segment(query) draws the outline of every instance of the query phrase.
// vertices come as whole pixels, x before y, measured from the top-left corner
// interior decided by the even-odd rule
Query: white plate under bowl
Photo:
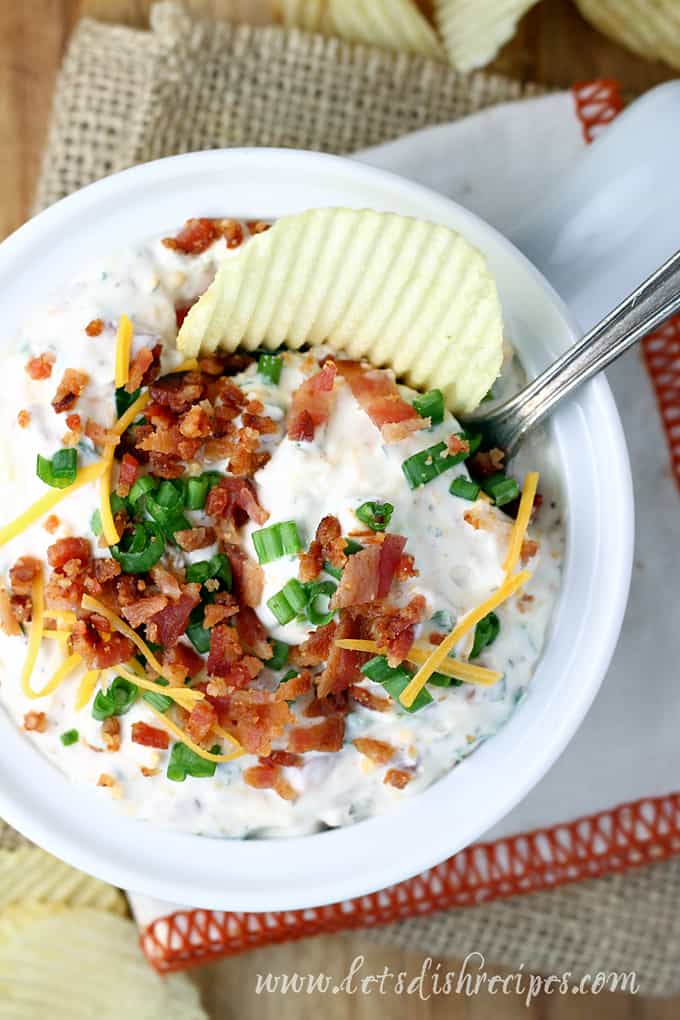
[[[619,418],[606,382],[601,378],[589,384],[555,415],[550,430],[568,507],[567,549],[562,589],[550,637],[527,696],[502,730],[449,774],[389,814],[337,830],[300,838],[238,841],[169,832],[129,818],[88,791],[74,788],[0,711],[0,814],[13,826],[54,855],[117,886],[197,907],[252,911],[295,909],[330,903],[380,889],[432,866],[475,840],[507,813],[545,773],[574,733],[597,692],[616,643],[626,601],[632,557],[633,510],[629,466]],[[128,244],[166,233],[191,216],[271,218],[313,207],[336,205],[390,210],[439,222],[457,229],[486,254],[499,286],[508,330],[530,374],[551,361],[575,339],[574,327],[562,302],[531,264],[496,231],[451,201],[401,178],[339,158],[290,150],[230,149],[174,157],[119,173],[74,194],[33,219],[0,246],[0,285],[3,337],[9,338],[41,301],[85,266]]]

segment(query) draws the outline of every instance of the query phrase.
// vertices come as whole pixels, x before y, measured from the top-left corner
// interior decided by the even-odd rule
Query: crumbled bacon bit
[[[205,438],[212,435],[212,424],[214,416],[214,412],[212,406],[209,401],[204,400],[199,403],[192,406],[189,410],[185,412],[180,420],[179,429],[182,435],[188,438]]]
[[[212,376],[234,375],[244,371],[248,366],[254,362],[254,358],[251,356],[242,352],[236,352],[226,355],[206,355],[199,359],[199,368],[202,372]]]
[[[535,556],[539,548],[539,543],[534,540],[525,538],[522,543],[520,554],[520,560],[523,566],[524,565]]]
[[[114,788],[117,786],[116,781],[110,774],[102,773],[99,777],[96,785],[99,787]]]
[[[490,450],[477,452],[468,460],[468,465],[473,475],[484,478],[503,470],[505,459],[505,452],[501,449],[495,447]]]
[[[175,414],[181,414],[189,410],[191,406],[202,400],[206,394],[206,387],[200,372],[190,371],[169,374],[155,380],[149,387],[151,399],[156,403],[167,408]]]
[[[318,577],[323,567],[324,561],[320,543],[314,539],[310,544],[309,549],[298,554],[300,566],[299,567],[299,577],[302,582],[306,582],[314,580]]]
[[[197,255],[203,253],[220,236],[220,232],[217,228],[213,220],[206,218],[189,218],[185,223],[183,227],[175,237],[167,237],[162,239],[162,244],[169,249],[181,252],[188,255]]]
[[[302,644],[291,648],[289,654],[289,661],[293,666],[302,667],[319,665],[327,660],[332,650],[337,630],[337,624],[334,620],[329,623],[310,632],[308,636]]]
[[[341,750],[343,741],[345,724],[342,716],[332,716],[315,725],[304,727],[292,728],[289,735],[289,749],[294,753],[304,753],[311,750],[334,752]]]
[[[120,443],[120,438],[112,429],[108,429],[92,419],[88,419],[85,425],[85,435],[92,440],[95,445],[100,447],[111,446],[116,446]]]
[[[101,729],[103,741],[106,747],[109,752],[115,752],[119,750],[121,745],[120,728],[120,721],[115,717],[109,717],[103,721]]]
[[[229,691],[222,696],[211,699],[218,710],[220,722],[239,742],[246,751],[261,756],[267,756],[271,751],[272,741],[282,735],[286,726],[290,725],[294,720],[286,701],[278,701],[274,693],[261,690],[248,689]],[[206,697],[211,697],[210,686]]]
[[[263,221],[246,221],[246,225],[252,236],[269,230],[271,225]]]
[[[45,593],[46,602],[51,608],[78,609],[85,589],[85,579],[92,557],[89,540],[79,537],[67,537],[58,540],[47,548],[47,559],[52,571]]]
[[[384,424],[381,429],[382,436],[386,443],[392,443],[401,441],[406,438],[414,432],[426,429],[430,427],[431,421],[430,417],[426,418],[417,417],[405,419],[397,422]]]
[[[527,593],[523,593],[518,600],[517,605],[518,609],[520,613],[526,613],[529,609],[531,605],[534,601],[534,596]]]
[[[380,740],[366,737],[353,739],[353,744],[359,752],[378,764],[386,764],[394,755],[397,751],[390,743]]]
[[[341,360],[337,363],[337,371],[349,385],[356,400],[377,428],[381,429],[383,438],[388,442],[404,438],[404,429],[387,427],[412,421],[415,425],[406,427],[407,431],[428,427],[425,419],[421,419],[412,405],[402,398],[392,374],[386,370],[375,369],[355,361]]]
[[[389,711],[391,706],[390,699],[377,696],[371,691],[364,687],[352,684],[348,689],[348,693],[351,698],[364,707],[376,711]]]
[[[56,394],[52,401],[52,406],[56,413],[62,413],[72,409],[89,381],[89,376],[83,372],[69,368],[65,370],[63,377],[57,388]]]
[[[21,633],[21,628],[18,620],[13,608],[11,599],[4,587],[0,586],[0,629],[9,636],[19,636]]]
[[[338,587],[331,601],[331,608],[342,608],[385,598],[389,592],[400,562],[406,540],[401,536],[386,533],[380,546],[371,546],[360,551],[349,558]]]
[[[239,546],[228,542],[223,548],[229,560],[232,573],[232,589],[240,605],[252,607],[258,606],[262,598],[264,587],[264,572],[261,566],[253,561],[248,556]]]
[[[293,394],[289,411],[287,433],[289,439],[296,441],[309,441],[313,438],[316,428],[325,423],[328,419],[332,405],[334,383],[336,375],[336,364],[329,359],[319,371],[303,382]]]
[[[24,730],[29,731],[33,731],[42,733],[47,730],[48,722],[45,712],[29,711],[24,715],[23,726]]]
[[[437,646],[442,643],[446,636],[445,634],[435,631],[434,631],[429,634],[428,639],[429,643],[435,646]]]
[[[96,559],[94,562],[95,577],[100,584],[104,584],[112,580],[121,574],[121,567],[119,562],[110,557]]]
[[[209,527],[198,526],[188,529],[184,529],[174,532],[174,536],[175,540],[181,549],[188,552],[204,548],[213,545],[216,540],[215,528]]]
[[[384,782],[386,785],[390,785],[397,789],[404,789],[412,779],[412,774],[403,770],[397,769],[389,769],[384,778]]]
[[[150,384],[158,376],[160,369],[160,362],[162,351],[162,344],[157,344],[152,348],[143,347],[136,353],[131,362],[129,368],[128,380],[124,388],[127,393],[132,394],[142,386]]]
[[[175,575],[165,568],[159,565],[156,565],[150,569],[150,576],[154,583],[159,589],[161,593],[173,599],[178,599],[181,594],[181,590],[179,582]]]
[[[129,661],[135,650],[131,641],[123,635],[111,631],[108,621],[96,614],[91,614],[87,617],[77,620],[69,644],[71,652],[79,654],[90,669],[104,669]]]
[[[415,560],[413,555],[407,553],[403,553],[399,560],[395,574],[395,580],[399,582],[405,581],[409,578],[419,576],[419,572],[415,566]]]
[[[233,606],[221,605],[216,603],[208,604],[205,608],[203,622],[203,626],[205,630],[209,630],[225,620],[238,613],[238,604],[234,601]]]
[[[99,336],[102,332],[104,327],[104,323],[99,317],[90,321],[85,328],[85,331],[88,336],[92,338]]]
[[[116,488],[116,492],[119,497],[123,498],[127,497],[138,476],[140,464],[138,459],[129,453],[124,453],[121,459],[118,480]]]
[[[33,581],[40,574],[42,567],[41,562],[37,558],[29,556],[21,556],[10,569],[9,574],[10,584],[13,592],[18,595],[31,595]]]
[[[17,422],[20,427],[24,429],[28,427],[31,420],[31,416],[29,410],[23,409],[18,412],[17,418]]]
[[[158,768],[149,767],[145,766],[140,766],[140,770],[141,774],[145,777],[152,777],[156,775],[160,774],[161,770]]]
[[[312,680],[311,675],[308,671],[304,671],[284,682],[280,683],[276,693],[276,699],[291,702],[308,693],[312,687]]]
[[[454,456],[463,453],[469,453],[470,447],[469,441],[463,439],[457,434],[453,433],[448,436],[446,441],[448,453]]]
[[[121,609],[122,614],[133,629],[136,629],[151,620],[168,605],[168,598],[161,594],[154,594],[124,606]]]
[[[207,668],[209,674],[217,676],[224,676],[228,674],[230,667],[240,660],[243,655],[243,649],[236,628],[226,624],[217,624],[212,628]]]
[[[162,651],[161,660],[164,670],[164,674],[173,684],[182,685],[188,677],[194,677],[203,670],[205,664],[201,656],[188,645],[179,641],[174,647]]]
[[[185,725],[186,731],[192,740],[199,744],[203,743],[208,737],[211,731],[218,721],[217,712],[213,705],[206,700],[201,700],[192,709]]]
[[[320,698],[330,694],[334,694],[344,690],[351,685],[361,680],[359,669],[364,657],[359,653],[340,648],[334,643],[329,654],[325,668],[317,680],[317,692]],[[336,641],[341,639],[356,638],[360,635],[359,624],[348,612],[341,610],[335,637]]]
[[[222,478],[209,492],[206,502],[206,513],[214,518],[226,519],[236,527],[240,527],[249,518],[262,526],[267,520],[270,514],[260,506],[254,486],[247,478]]]
[[[180,598],[173,602],[169,602],[161,611],[154,615],[149,622],[156,629],[157,641],[166,648],[173,646],[187,629],[191,612],[200,603],[200,585],[185,585]]]
[[[296,799],[297,794],[293,787],[285,780],[277,766],[268,764],[259,764],[243,771],[243,780],[247,785],[257,789],[273,789],[283,799],[291,801]]]
[[[225,220],[217,220],[216,227],[224,238],[229,249],[233,249],[239,247],[242,243],[244,238],[243,229],[239,221],[231,219]]]
[[[30,378],[37,381],[46,379],[51,376],[55,357],[50,351],[32,358],[26,364],[25,369]]]
[[[291,753],[284,750],[273,750],[268,756],[259,758],[259,764],[286,767],[301,767],[305,765],[304,758],[300,755]]]
[[[327,717],[347,714],[349,710],[349,705],[346,691],[342,691],[336,694],[332,694],[319,698],[314,698],[307,706],[302,713],[305,718]]]
[[[415,630],[418,623],[422,621],[426,612],[426,601],[422,595],[415,595],[405,607],[383,607],[370,624],[370,632],[381,648],[386,650],[389,666],[398,666],[408,654],[415,638]]]

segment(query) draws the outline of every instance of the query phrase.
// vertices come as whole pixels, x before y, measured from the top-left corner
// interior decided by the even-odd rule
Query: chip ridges
[[[575,0],[583,16],[602,32],[633,51],[651,60],[663,60],[675,68],[680,68],[680,6],[676,0],[655,0],[654,4],[646,0]]]
[[[519,20],[540,0],[435,0],[435,19],[451,62],[456,69],[466,71],[485,66],[492,60],[503,45],[513,37]]]
[[[178,335],[178,347],[187,356],[242,347],[249,350],[324,344],[350,358],[365,358],[378,367],[390,367],[409,384],[417,388],[440,388],[453,413],[469,412],[477,406],[499,373],[502,359],[502,313],[496,287],[483,256],[460,235],[446,227],[394,214],[344,209],[321,209],[279,219],[269,231],[258,235],[222,265],[210,287],[189,312]]]
[[[25,899],[39,902],[75,907],[90,907],[123,915],[127,909],[124,895],[112,886],[82,873],[36,847],[24,846],[13,850],[0,852],[0,911]]]

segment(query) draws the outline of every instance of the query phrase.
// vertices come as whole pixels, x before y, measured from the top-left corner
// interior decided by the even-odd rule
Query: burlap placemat
[[[97,178],[130,165],[174,153],[214,147],[253,145],[286,146],[342,153],[379,143],[426,125],[453,120],[498,102],[541,93],[542,89],[483,74],[465,76],[420,58],[385,53],[291,30],[193,23],[175,3],[160,3],[153,10],[150,33],[83,20],[72,37],[59,80],[36,208],[41,208]],[[461,957],[474,950],[508,967],[552,973],[636,970],[642,992],[664,996],[680,989],[675,961],[680,953],[680,917],[674,905],[680,896],[680,859],[561,889],[409,920],[371,931],[370,938],[429,953]],[[0,830],[0,847],[16,845],[21,838],[6,828]]]

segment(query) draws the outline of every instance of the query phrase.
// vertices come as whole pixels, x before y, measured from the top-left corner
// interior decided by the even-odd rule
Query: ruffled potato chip
[[[433,28],[412,0],[277,0],[278,15],[284,25],[338,36],[350,41],[392,50],[410,52],[445,60],[444,50]]]
[[[483,256],[457,233],[446,227],[391,213],[342,209],[319,209],[279,219],[269,231],[256,236],[233,257],[224,262],[211,285],[191,309],[178,333],[178,348],[188,357],[241,347],[249,350],[324,344],[352,359],[366,358],[377,367],[389,366],[410,385],[419,389],[440,388],[454,414],[474,410],[499,374],[502,360],[502,314],[496,286]]]
[[[451,62],[456,69],[466,71],[485,66],[493,59],[504,44],[512,38],[521,19],[540,0],[435,0],[435,19]]]
[[[35,921],[55,916],[69,908],[59,904],[45,903],[30,900],[26,900],[19,904],[6,905],[0,912],[0,946],[9,942],[19,933]]]
[[[84,874],[35,846],[23,846],[14,850],[0,851],[0,910],[24,900],[70,906],[89,907],[122,915],[127,911],[126,899],[121,891],[108,884]]]
[[[622,45],[650,60],[662,60],[675,68],[680,68],[680,3],[676,0],[575,0],[582,15],[599,30]]]
[[[207,1020],[196,988],[185,975],[176,974],[161,977],[152,970],[139,948],[137,927],[132,921],[93,909],[66,909],[53,916],[37,917],[16,929],[12,937],[0,945],[0,1018],[15,1020],[35,1020],[48,1017],[52,1020],[120,1020],[128,1017],[137,1020]]]

